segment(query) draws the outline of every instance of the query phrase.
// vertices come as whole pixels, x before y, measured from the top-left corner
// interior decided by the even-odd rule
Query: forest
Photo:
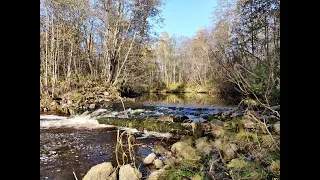
[[[222,93],[231,93],[260,100],[264,105],[279,104],[280,77],[280,2],[276,0],[262,0],[220,1],[218,8],[212,10],[212,26],[197,31],[196,35],[190,38],[172,36],[165,32],[156,35],[152,27],[162,23],[161,10],[164,2],[158,0],[130,1],[126,0],[92,1],[83,0],[53,1],[40,1],[40,93],[58,97],[62,86],[72,88],[75,83],[95,82],[107,88],[115,87],[119,90],[142,92],[158,89],[186,86],[199,87],[189,90]]]

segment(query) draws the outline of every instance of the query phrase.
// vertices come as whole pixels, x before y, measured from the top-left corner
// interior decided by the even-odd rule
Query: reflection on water
[[[207,106],[212,105],[225,107],[227,106],[229,107],[235,104],[235,100],[230,98],[228,99],[219,97],[221,96],[217,94],[197,93],[165,93],[159,94],[153,93],[149,93],[137,98],[137,101],[141,101],[160,104],[180,104],[184,106]]]

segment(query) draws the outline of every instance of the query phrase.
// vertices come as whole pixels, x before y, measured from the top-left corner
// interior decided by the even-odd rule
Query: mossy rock
[[[202,137],[204,138],[200,138],[196,140],[195,145],[197,150],[206,155],[208,155],[212,152],[214,145],[213,147],[213,142],[207,140],[207,137]]]
[[[189,159],[193,159],[197,157],[196,150],[191,146],[184,142],[178,142],[174,144],[173,144],[171,148],[171,152],[178,157],[186,158]]]
[[[180,141],[184,142],[191,146],[193,146],[195,142],[195,138],[194,137],[189,135],[186,135],[182,137]]]
[[[102,117],[97,119],[100,124],[105,124],[114,125],[118,126],[135,128],[143,130],[153,131],[160,132],[169,132],[175,134],[186,134],[191,133],[191,127],[186,127],[182,125],[179,123],[170,123],[161,121],[157,121],[157,119],[155,118],[147,118],[149,119],[143,118],[126,118],[106,117]]]

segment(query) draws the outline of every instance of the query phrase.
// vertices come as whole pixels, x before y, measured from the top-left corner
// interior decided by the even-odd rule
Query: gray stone
[[[205,137],[201,138],[200,138],[196,140],[196,149],[201,152],[207,155],[210,154],[211,150],[212,152],[213,146],[211,143],[207,142],[207,138]]]
[[[229,160],[235,158],[236,155],[233,149],[229,147],[225,150],[225,152],[226,156]]]
[[[176,162],[176,158],[174,157],[170,157],[165,159],[163,160],[165,161],[163,161],[165,165],[172,165]]]
[[[173,119],[173,117],[169,116],[160,116],[158,119],[158,120],[166,122],[174,122]]]
[[[138,169],[131,167],[130,163],[125,165],[121,166],[119,172],[119,180],[140,180],[142,178],[142,174]]]
[[[183,121],[190,119],[186,116],[173,116],[173,122],[185,122]]]
[[[159,170],[152,172],[148,178],[148,180],[161,180],[164,178],[161,178],[161,175],[166,171],[163,169],[159,169]]]
[[[89,109],[95,109],[95,104],[90,104],[89,107]]]
[[[105,180],[117,180],[117,170],[119,169],[117,169]]]
[[[157,169],[159,169],[163,167],[163,163],[160,159],[156,159],[155,161],[154,159],[154,164]]]
[[[196,150],[192,147],[191,146],[184,142],[176,142],[178,143],[174,143],[171,148],[171,152],[177,156],[178,157],[180,157],[192,159],[196,157]]]
[[[236,152],[238,149],[237,145],[235,144],[230,144],[230,148]]]
[[[157,144],[159,145],[155,145],[154,149],[154,153],[157,155],[162,155],[163,156],[171,154],[170,153],[170,151],[169,151],[162,146],[163,145]]]
[[[148,164],[152,164],[152,163],[156,157],[156,154],[152,153],[150,154],[144,159],[143,164],[147,165]]]
[[[280,121],[278,121],[274,124],[273,125],[273,129],[274,131],[279,133],[280,131]]]
[[[241,120],[241,122],[244,126],[244,127],[248,129],[252,129],[256,127],[254,126],[257,125],[253,122],[249,120]]]
[[[221,116],[222,119],[226,119],[230,117],[232,112],[230,111],[224,111],[221,115]]]
[[[241,122],[244,126],[244,128],[251,129],[255,128],[256,127],[256,123],[254,123],[254,119],[248,115],[244,115],[241,120]]]
[[[114,170],[114,169],[111,163],[109,162],[103,162],[103,163],[93,166],[84,177],[83,180],[104,180],[108,178]]]
[[[232,118],[237,117],[239,117],[243,115],[244,113],[241,111],[236,111],[232,113],[231,116]]]
[[[236,145],[234,144],[230,144],[229,147],[226,148],[225,153],[227,157],[227,159],[229,159],[230,160],[235,158],[236,156],[236,152],[238,149]]]

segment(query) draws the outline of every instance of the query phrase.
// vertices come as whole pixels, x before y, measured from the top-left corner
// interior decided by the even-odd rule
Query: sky
[[[159,28],[159,27],[155,29],[159,34],[163,31],[167,31],[171,37],[172,34],[180,36],[181,35],[189,37],[195,35],[197,30],[202,27],[208,26],[213,23],[211,23],[211,18],[213,9],[216,4],[216,0],[165,0],[167,1],[163,9],[162,16],[165,20],[164,21],[163,28]]]

